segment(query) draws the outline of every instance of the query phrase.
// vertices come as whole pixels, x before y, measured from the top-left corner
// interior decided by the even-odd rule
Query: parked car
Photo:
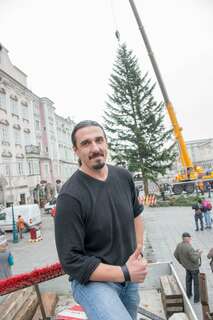
[[[56,202],[57,198],[53,198],[53,199],[46,203],[44,207],[44,209],[45,213],[50,214],[51,213],[51,209],[55,207],[56,207]]]

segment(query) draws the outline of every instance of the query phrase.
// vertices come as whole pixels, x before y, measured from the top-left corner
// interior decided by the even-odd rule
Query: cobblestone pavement
[[[178,264],[173,255],[177,243],[181,241],[181,234],[186,231],[190,233],[192,237],[192,244],[195,249],[200,249],[203,251],[202,256],[202,265],[199,271],[206,273],[210,307],[213,311],[213,290],[213,275],[210,269],[209,262],[206,256],[210,248],[213,247],[213,229],[209,229],[202,231],[196,232],[194,223],[193,210],[189,207],[171,207],[167,208],[147,208],[144,213],[144,216],[146,237],[151,245],[151,254],[155,261],[173,261],[178,274],[184,287],[185,287],[185,270]],[[194,304],[192,300],[191,301],[192,305],[199,319],[202,319],[201,304]]]
[[[46,214],[42,214],[42,226],[41,231],[43,239],[42,241],[31,243],[29,240],[30,236],[29,232],[24,234],[24,239],[20,240],[15,245],[12,241],[12,233],[8,231],[7,236],[10,250],[14,256],[14,261],[13,274],[17,274],[26,272],[30,272],[36,268],[40,268],[54,263],[58,261],[58,258],[55,245],[54,228],[54,220],[50,215]],[[40,284],[41,290],[45,290],[54,291],[60,294],[61,293],[68,294],[69,290],[67,276],[63,276]]]
[[[194,247],[203,250],[201,271],[207,274],[210,307],[213,303],[213,275],[210,270],[209,261],[206,256],[210,248],[213,247],[213,229],[204,231],[195,232],[193,215],[193,211],[189,208],[169,207],[171,208],[147,208],[144,213],[146,238],[146,255],[149,261],[173,261],[179,276],[185,287],[185,270],[174,260],[173,253],[177,243],[181,241],[181,234],[185,231],[191,232]],[[16,274],[24,272],[31,271],[35,268],[42,267],[58,261],[55,245],[53,219],[50,215],[43,214],[42,217],[43,222],[42,229],[43,240],[36,243],[29,243],[29,234],[24,234],[24,239],[15,244],[12,243],[12,233],[7,233],[10,249],[14,256],[15,264],[13,268],[13,273]],[[67,275],[54,280],[48,281],[40,285],[41,290],[55,291],[59,294],[69,295],[69,291]],[[199,319],[201,319],[201,305],[197,303],[194,307]]]

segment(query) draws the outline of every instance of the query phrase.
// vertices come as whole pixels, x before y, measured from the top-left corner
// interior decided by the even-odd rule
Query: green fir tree
[[[137,59],[124,43],[119,46],[117,57],[113,67],[113,71],[110,77],[110,81],[111,93],[108,97],[104,114],[105,128],[108,134],[112,159],[118,164],[125,164],[131,172],[141,172],[143,179],[145,194],[148,194],[148,181],[157,182],[159,174],[164,175],[167,169],[171,168],[172,164],[176,157],[176,153],[174,150],[175,143],[171,141],[172,130],[166,130],[164,124],[164,120],[165,112],[163,102],[157,103],[153,95],[153,91],[155,86],[151,81],[147,73],[142,76]]]

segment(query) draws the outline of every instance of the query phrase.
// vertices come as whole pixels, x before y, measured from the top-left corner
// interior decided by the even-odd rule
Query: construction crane
[[[188,193],[193,193],[196,185],[203,185],[203,181],[209,181],[212,186],[213,184],[213,171],[209,170],[205,173],[203,167],[193,165],[193,164],[186,146],[186,144],[182,134],[182,129],[179,124],[172,104],[170,100],[164,83],[159,69],[146,33],[141,21],[138,11],[133,0],[129,0],[129,2],[136,20],[141,34],[146,48],[154,71],[160,88],[163,96],[164,100],[169,116],[170,120],[172,124],[175,137],[178,143],[180,158],[182,166],[182,171],[178,172],[175,178],[175,181],[172,187],[174,194],[180,194],[184,191]]]

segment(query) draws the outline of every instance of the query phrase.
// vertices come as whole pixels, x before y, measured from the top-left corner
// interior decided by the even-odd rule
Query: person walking
[[[9,250],[8,249],[8,245],[6,237],[4,233],[0,229],[0,279],[2,279],[10,277],[12,274],[11,267],[13,264],[13,258]]]
[[[211,223],[212,225],[211,217],[210,213],[212,208],[211,204],[208,199],[203,198],[202,201],[200,198],[199,202],[201,206],[201,211],[202,211],[204,215],[205,225],[205,229],[211,229]]]
[[[139,301],[139,283],[143,282],[147,273],[147,264],[142,257],[143,237],[143,222],[142,215],[143,207],[138,201],[132,176],[126,169],[106,164],[107,152],[107,143],[105,131],[98,122],[87,120],[79,123],[74,127],[71,138],[74,150],[80,161],[80,167],[63,186],[57,199],[57,213],[55,217],[55,231],[56,245],[60,261],[65,272],[69,275],[74,298],[84,309],[89,319],[115,320],[119,319],[126,320],[136,320]]]
[[[192,240],[191,236],[188,232],[184,232],[182,235],[182,242],[179,243],[176,248],[174,252],[174,255],[178,262],[185,268],[186,272],[186,291],[188,298],[192,297],[192,282],[193,280],[194,292],[194,301],[195,303],[199,302],[200,298],[199,291],[199,268],[201,264],[201,257],[202,251],[194,249],[191,244]]]
[[[20,214],[18,217],[17,224],[17,228],[19,233],[20,239],[23,239],[23,234],[25,227],[25,222],[22,216]]]
[[[192,209],[194,209],[194,218],[196,227],[195,231],[199,231],[199,226],[198,221],[200,221],[200,227],[202,232],[204,230],[203,221],[203,217],[202,206],[200,202],[199,201],[194,205],[193,204]]]

